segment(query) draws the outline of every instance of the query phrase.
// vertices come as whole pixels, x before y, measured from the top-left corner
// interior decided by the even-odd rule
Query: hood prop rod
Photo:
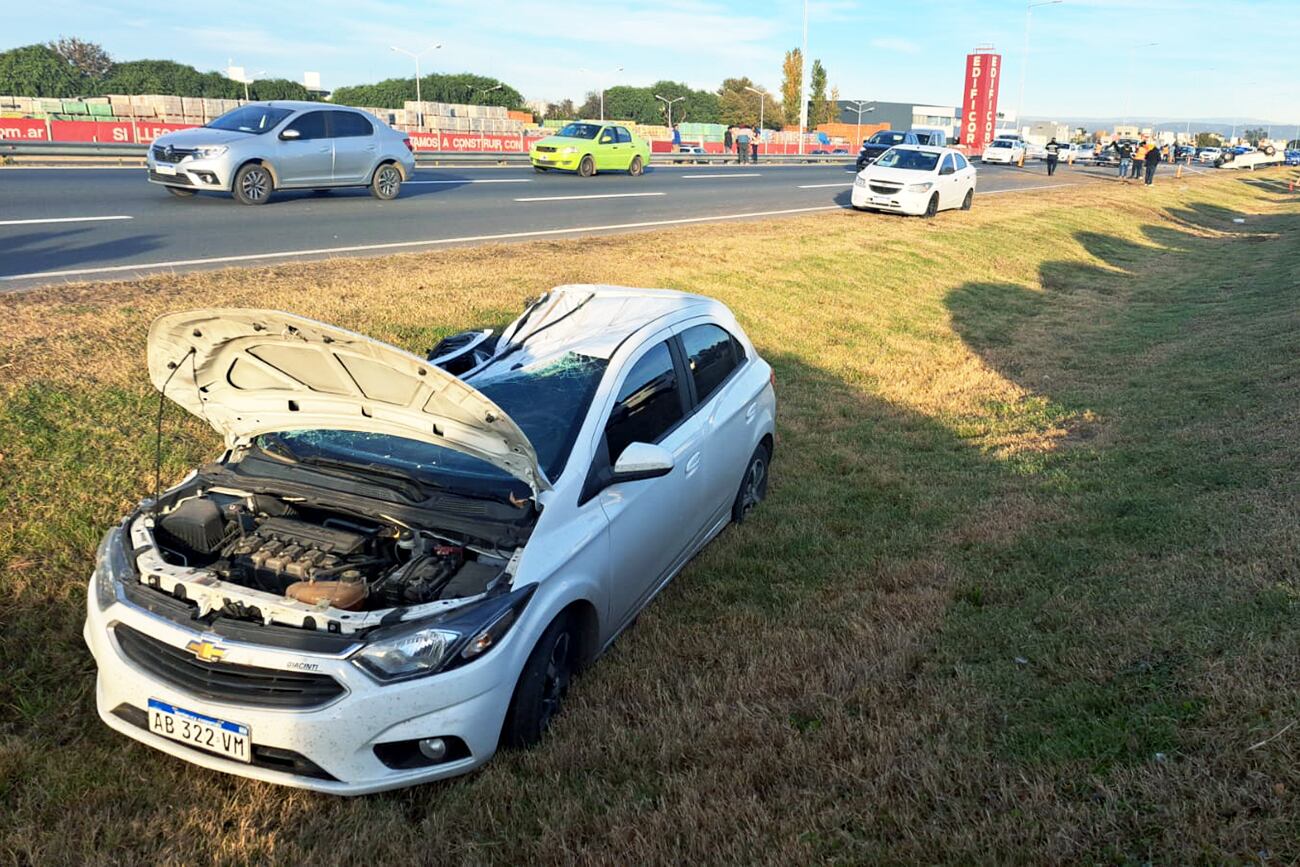
[[[161,467],[162,457],[161,452],[162,428],[165,405],[165,392],[172,379],[186,359],[195,354],[196,350],[192,346],[187,353],[178,361],[168,363],[170,372],[159,390],[159,402],[156,425],[155,454],[155,478],[153,512],[153,516],[156,522],[160,505],[161,493]]]

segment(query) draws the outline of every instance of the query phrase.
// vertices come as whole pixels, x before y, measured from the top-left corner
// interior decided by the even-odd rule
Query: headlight
[[[486,600],[467,608],[415,623],[376,631],[368,644],[351,658],[354,663],[380,682],[401,681],[451,669],[479,657],[497,645],[515,622],[536,589],[536,584],[517,591]]]
[[[859,176],[855,178],[854,185],[856,187],[867,187],[867,182],[865,178]]]
[[[121,527],[114,527],[107,532],[99,544],[93,576],[94,590],[98,607],[103,611],[117,600],[117,586],[131,574],[130,563],[125,544],[125,535]]]
[[[930,190],[933,186],[933,182],[926,182],[924,183],[912,184],[907,186],[907,192],[925,192]]]
[[[217,157],[227,152],[227,146],[205,146],[196,148],[194,158],[199,159],[209,159]]]
[[[575,154],[579,151],[576,147],[570,146],[561,149],[560,153],[566,155],[570,155]]]

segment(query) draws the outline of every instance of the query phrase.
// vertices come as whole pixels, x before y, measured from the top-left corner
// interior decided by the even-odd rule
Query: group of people
[[[1157,168],[1162,159],[1162,153],[1160,147],[1143,139],[1135,149],[1129,142],[1117,141],[1110,145],[1119,158],[1118,179],[1140,180],[1145,173],[1145,184],[1149,186],[1153,184]]]
[[[725,152],[730,152],[734,149],[737,155],[739,164],[748,162],[757,163],[760,139],[758,134],[747,128],[737,128],[729,127],[725,130],[723,143]]]

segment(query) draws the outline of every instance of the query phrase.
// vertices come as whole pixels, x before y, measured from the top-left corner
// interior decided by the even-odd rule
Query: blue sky
[[[170,58],[204,69],[224,69],[229,59],[251,72],[300,80],[305,70],[320,71],[325,88],[411,74],[412,61],[389,50],[393,44],[412,49],[443,43],[423,60],[424,71],[470,71],[502,77],[530,98],[578,97],[601,84],[646,84],[666,77],[713,89],[726,76],[747,75],[769,88],[779,88],[782,53],[800,42],[802,3],[797,0],[410,0],[314,0],[309,4],[238,0],[182,8],[137,0],[56,0],[47,4],[16,4],[9,9],[0,39],[9,47],[71,34],[100,42],[118,59]],[[1288,124],[1300,122],[1300,2],[1296,0],[1070,0],[1034,10],[1024,109],[1029,116],[1257,117]],[[979,43],[993,43],[1004,56],[1003,106],[1014,108],[1018,98],[1025,19],[1024,0],[812,0],[809,56],[822,58],[843,97],[957,104],[960,94],[965,53]]]

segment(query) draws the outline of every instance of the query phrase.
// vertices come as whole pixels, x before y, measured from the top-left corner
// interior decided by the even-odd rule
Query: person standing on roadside
[[[1045,147],[1047,155],[1046,160],[1048,176],[1053,176],[1057,168],[1059,159],[1059,152],[1062,147],[1053,136]]]
[[[1161,161],[1161,152],[1159,148],[1153,146],[1147,152],[1145,156],[1145,183],[1147,187],[1153,185],[1154,178],[1158,166]]]
[[[744,164],[747,160],[749,149],[750,137],[747,129],[743,128],[738,132],[736,139],[736,150],[738,157],[738,163]]]
[[[753,138],[751,142],[751,163],[757,164],[758,160],[759,148],[761,137],[761,130],[756,130]]]
[[[733,128],[729,125],[725,130],[723,142],[724,146],[724,153],[728,153],[732,151],[733,147]]]
[[[1133,161],[1133,152],[1131,146],[1126,142],[1118,140],[1110,145],[1116,152],[1119,159],[1118,178],[1121,180],[1125,180],[1131,168]]]
[[[1141,178],[1146,155],[1151,146],[1144,138],[1136,148],[1130,174],[1130,179],[1137,180]]]

